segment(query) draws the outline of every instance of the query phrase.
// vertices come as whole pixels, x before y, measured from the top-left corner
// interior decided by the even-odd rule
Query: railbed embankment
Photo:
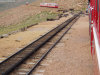
[[[6,38],[0,39],[0,59],[1,57],[0,61],[4,60],[6,58],[19,50],[25,46],[38,38],[42,35],[46,33],[60,24],[72,16],[70,14],[68,17],[64,17],[58,20],[53,21],[49,21],[40,23],[37,25],[27,29],[27,30],[23,32],[19,32],[15,34],[11,35]]]
[[[88,16],[83,16],[85,17],[80,17],[80,19],[75,23],[71,29],[63,38],[58,44],[50,53],[43,61],[44,62],[40,63],[45,65],[43,66],[38,67],[36,71],[35,70],[34,74],[52,75],[67,75],[65,74],[70,75],[93,75],[93,64],[91,55],[90,46],[89,30],[88,20]],[[39,72],[39,71],[43,71],[44,72]]]

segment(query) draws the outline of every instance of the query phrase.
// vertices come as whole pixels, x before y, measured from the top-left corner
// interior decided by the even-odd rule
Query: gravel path
[[[33,73],[36,73],[34,74],[47,75],[93,75],[93,64],[91,55],[90,50],[90,40],[88,30],[89,32],[88,28],[89,30],[88,26],[89,28],[88,22],[88,18],[86,15],[85,17],[81,17],[73,26],[71,29],[64,37],[60,42],[51,52],[41,64],[49,64],[45,66],[40,67],[42,68],[39,67],[39,70],[43,70],[45,71],[41,73],[37,71]]]

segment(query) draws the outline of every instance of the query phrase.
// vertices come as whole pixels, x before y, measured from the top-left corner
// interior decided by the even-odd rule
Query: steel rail
[[[43,55],[40,59],[39,61],[38,59],[38,61],[33,67],[26,75],[31,75],[31,74],[35,69],[41,62],[48,54],[60,41],[64,36],[70,29],[75,22],[76,22],[79,17],[78,15],[78,18],[76,18],[69,28],[65,31],[57,41],[51,46],[45,54],[43,54]]]
[[[74,15],[75,16],[69,19],[57,27],[51,30],[50,32],[47,33],[48,33],[40,37],[41,37],[27,46],[11,56],[2,62],[0,63],[0,70],[1,72],[0,72],[2,75],[8,75],[9,73],[12,72],[17,66],[19,66],[22,62],[25,61],[26,59],[28,59],[29,56],[36,52],[40,47],[43,46],[48,40],[50,40],[51,38],[54,37],[58,32],[60,32],[64,27],[67,26],[70,22],[71,21],[74,19],[80,14]],[[6,69],[4,69],[4,71],[2,70],[2,67],[7,66],[7,65],[10,65],[6,63],[8,61],[9,62],[10,59],[13,59],[13,57],[17,56],[18,54],[21,54],[21,52],[25,51],[25,49],[27,49],[28,47],[31,47],[32,44],[34,47],[31,52],[28,53],[27,55],[25,55],[23,58],[13,64]],[[44,40],[44,39],[46,39]],[[52,33],[52,34],[51,34]],[[6,64],[5,64],[6,63]]]

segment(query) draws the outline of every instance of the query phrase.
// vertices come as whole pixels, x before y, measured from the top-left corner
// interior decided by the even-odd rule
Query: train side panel
[[[89,7],[90,5],[89,12],[90,10],[89,15],[90,19],[89,17],[90,21],[89,20],[90,24],[89,30],[90,28],[89,32],[90,31],[91,45],[91,53],[93,58],[94,64],[94,75],[100,75],[100,15],[99,17],[100,13],[100,0],[90,0]]]

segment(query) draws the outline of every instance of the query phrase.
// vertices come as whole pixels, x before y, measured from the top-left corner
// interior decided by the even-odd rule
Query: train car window
[[[96,2],[98,1],[95,0],[95,10],[97,6]]]
[[[97,5],[98,17],[97,21],[98,25],[98,29],[97,27],[99,33],[99,19],[100,21],[99,16],[99,0],[97,0]]]
[[[90,0],[87,1],[90,3]]]
[[[97,10],[99,13],[99,0],[97,0]]]

